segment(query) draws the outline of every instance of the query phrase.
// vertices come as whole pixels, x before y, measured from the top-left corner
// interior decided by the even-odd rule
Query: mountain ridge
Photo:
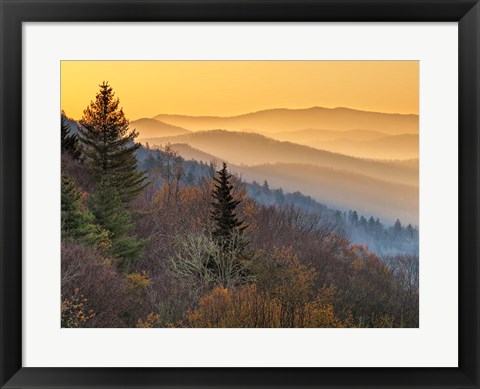
[[[401,113],[385,112],[365,110],[358,109],[346,107],[332,107],[332,108],[317,106],[311,106],[313,107],[299,108],[270,108],[234,115],[197,115],[175,114],[161,113],[156,115],[152,117],[154,119],[161,116],[176,116],[196,118],[217,118],[226,119],[235,118],[262,113],[278,111],[299,111],[322,110],[328,110],[332,111],[336,110],[351,111],[366,113],[387,115],[402,116],[407,116],[418,117],[418,114],[408,113]]]
[[[267,163],[304,163],[349,170],[379,179],[412,185],[418,185],[418,169],[389,162],[358,158],[338,153],[317,149],[307,146],[289,142],[276,140],[257,133],[234,132],[223,130],[212,130],[214,131],[197,132],[171,137],[143,139],[143,143],[147,142],[153,147],[167,144],[184,143],[205,153],[213,155],[220,159],[236,165],[245,165],[245,160],[250,165],[259,165]]]
[[[139,132],[139,137],[150,137],[153,135],[158,136],[159,133],[163,134],[163,136],[172,136],[186,134],[191,132],[187,129],[157,120],[149,118],[141,118],[129,123],[130,130],[134,128]]]
[[[152,118],[158,120],[194,131],[210,130],[216,128],[223,128],[235,131],[251,131],[263,133],[274,133],[312,128],[323,128],[331,130],[349,130],[361,128],[383,132],[389,135],[403,133],[418,133],[418,115],[412,114],[387,113],[364,111],[341,107],[337,108],[310,107],[301,109],[275,108],[232,116],[199,116],[159,114]]]
[[[300,190],[304,195],[308,195],[323,203],[343,210],[354,209],[365,214],[378,215],[393,222],[399,215],[410,223],[418,224],[418,213],[419,189],[415,186],[389,182],[349,171],[327,167],[303,164],[288,164],[279,163],[245,167],[232,165],[231,171],[240,174],[244,180],[262,182],[266,179],[271,187],[280,187],[287,191]],[[316,178],[313,183],[311,176]]]

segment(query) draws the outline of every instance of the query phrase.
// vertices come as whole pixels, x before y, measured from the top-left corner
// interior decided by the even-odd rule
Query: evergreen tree
[[[228,173],[226,163],[223,163],[223,166],[221,170],[217,171],[218,176],[214,178],[216,184],[212,194],[214,201],[212,202],[213,208],[211,212],[211,217],[215,224],[213,232],[213,237],[220,240],[228,240],[235,231],[242,231],[247,227],[243,225],[243,221],[239,220],[235,212],[236,208],[240,202],[240,200],[234,200],[232,193],[233,186],[230,181],[232,176]]]
[[[254,254],[248,251],[248,241],[244,234],[245,225],[243,221],[238,218],[235,211],[241,200],[234,200],[232,193],[231,175],[228,173],[226,163],[223,163],[222,169],[216,172],[217,176],[213,178],[216,183],[212,195],[213,198],[211,215],[214,225],[212,236],[215,243],[215,254],[210,255],[206,267],[214,276],[217,281],[226,287],[229,285],[231,280],[225,277],[229,269],[235,269],[238,280],[244,280],[248,279],[250,274],[249,266]]]
[[[103,178],[97,185],[89,200],[89,206],[97,222],[109,232],[110,237],[112,244],[109,253],[119,259],[118,267],[122,271],[128,271],[133,264],[139,259],[146,241],[138,239],[130,234],[134,226],[130,214],[123,206],[119,193],[110,182],[108,178]]]
[[[158,165],[157,161],[150,153],[145,160],[144,160],[142,168],[148,172]]]
[[[69,176],[63,175],[61,181],[61,225],[62,237],[75,239],[90,244],[97,245],[101,243],[108,246],[108,232],[95,223],[95,217],[83,205],[81,200],[82,194],[78,186]]]
[[[351,225],[356,226],[357,226],[359,221],[358,214],[354,209],[353,213],[352,211],[349,211],[349,220]]]
[[[394,233],[396,236],[400,236],[402,232],[402,227],[401,223],[399,219],[397,219],[394,225]]]
[[[137,170],[137,161],[135,153],[140,146],[134,142],[138,132],[129,130],[129,123],[124,114],[122,109],[119,109],[119,99],[114,97],[114,93],[108,83],[103,82],[100,86],[100,90],[96,97],[85,110],[81,119],[80,138],[84,146],[84,152],[88,159],[93,173],[98,182],[104,177],[108,177],[110,183],[118,192],[123,202],[134,199],[146,185],[144,173]]]
[[[374,232],[375,228],[375,221],[372,215],[368,220],[368,228],[370,232]]]
[[[61,148],[62,152],[66,152],[70,154],[75,160],[81,160],[81,148],[79,144],[79,140],[77,134],[70,134],[71,129],[64,116],[62,114],[61,119]]]
[[[367,221],[365,217],[362,215],[359,220],[358,224],[363,228],[366,229],[367,225]]]
[[[193,169],[194,168],[190,168],[186,176],[185,181],[187,185],[194,185],[195,183],[195,175]]]
[[[285,200],[283,190],[284,189],[280,188],[276,190],[275,191],[274,193],[275,203],[280,206],[283,205],[283,204]]]
[[[265,179],[262,187],[262,191],[267,194],[270,193],[270,188],[268,183]]]
[[[412,239],[414,238],[414,229],[412,225],[410,224],[408,224],[407,228],[406,226],[407,233],[409,238]]]

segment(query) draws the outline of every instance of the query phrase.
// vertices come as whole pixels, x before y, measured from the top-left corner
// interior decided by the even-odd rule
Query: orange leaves
[[[200,299],[198,310],[189,314],[188,319],[195,326],[202,327],[228,327],[228,318],[231,314],[232,311],[230,295],[228,290],[221,286],[216,286],[210,294],[206,295]]]
[[[129,282],[129,288],[133,289],[134,290],[140,290],[145,288],[151,285],[151,281],[147,272],[143,271],[142,273],[132,273],[127,275],[127,278]]]
[[[108,251],[112,246],[112,242],[108,234],[105,229],[101,230],[105,232],[105,234],[102,238],[98,243],[97,246],[99,249],[100,250],[104,252]]]
[[[351,265],[354,270],[357,271],[361,270],[364,266],[364,262],[360,259],[359,258],[355,258],[352,262]]]
[[[202,297],[200,300],[198,309],[189,313],[188,319],[190,326],[204,328],[256,328],[279,327],[280,323],[279,319],[280,307],[279,303],[274,300],[269,299],[264,295],[258,293],[255,285],[248,285],[238,289],[227,289],[221,286],[214,288],[212,292]]]
[[[226,288],[218,286],[200,299],[198,307],[195,311],[189,313],[188,318],[189,325],[193,327],[255,327],[266,328],[289,327],[343,327],[341,321],[336,318],[334,310],[335,288],[331,287],[325,287],[318,291],[315,284],[316,278],[316,271],[302,264],[291,248],[275,248],[272,254],[260,256],[254,265],[253,271],[257,275],[256,284],[251,284],[238,288]]]
[[[203,197],[203,193],[201,189],[197,187],[191,186],[187,186],[181,190],[181,199],[182,205],[187,206],[189,206],[202,199]]]
[[[257,219],[256,221],[256,216],[258,212],[258,208],[254,202],[247,198],[242,204],[243,206],[241,207],[243,211],[243,218],[248,226],[247,229],[249,231],[256,231],[258,228]]]
[[[138,319],[137,323],[136,324],[136,328],[151,328],[160,327],[161,321],[160,315],[152,313],[149,313],[144,322],[142,319]]]
[[[61,326],[64,328],[77,328],[84,327],[86,322],[96,316],[93,310],[87,308],[87,298],[85,298],[83,294],[80,294],[79,288],[75,288],[73,296],[63,299],[61,305]]]
[[[332,328],[345,327],[335,316],[334,312],[334,308],[332,304],[325,304],[320,300],[316,300],[306,304],[304,314],[303,327],[310,328]]]
[[[326,328],[343,327],[342,323],[335,317],[333,305],[322,300],[320,295],[314,300],[299,303],[292,308],[289,301],[283,302],[271,295],[257,290],[256,285],[252,284],[237,289],[233,288],[229,289],[218,286],[209,293],[201,298],[198,309],[189,313],[187,320],[190,327],[211,328],[264,328],[297,327]]]
[[[291,247],[283,248],[274,248],[272,253],[263,257],[258,258],[255,264],[258,282],[262,289],[270,291],[276,298],[285,303],[294,304],[301,303],[309,300],[313,292],[314,285],[317,275],[315,270],[302,264]]]

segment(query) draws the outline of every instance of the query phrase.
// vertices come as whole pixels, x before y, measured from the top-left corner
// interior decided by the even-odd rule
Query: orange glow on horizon
[[[419,104],[419,61],[414,61],[61,61],[61,107],[69,117],[80,119],[84,110],[93,99],[103,81],[109,82],[120,101],[126,115],[131,121],[144,117],[152,117],[160,113],[199,116],[232,116],[272,108],[345,107],[369,111],[418,114]]]

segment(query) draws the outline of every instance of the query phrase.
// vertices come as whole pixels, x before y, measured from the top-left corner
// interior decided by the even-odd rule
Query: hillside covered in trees
[[[62,244],[62,327],[320,327],[324,328],[355,327],[418,327],[418,228],[410,224],[403,226],[400,220],[387,226],[375,215],[364,215],[355,210],[335,209],[297,191],[287,192],[266,182],[246,181],[224,162],[205,162],[184,158],[171,144],[155,150],[136,143],[137,134],[130,126],[111,87],[105,82],[77,124],[62,115],[61,135],[62,153]],[[167,131],[179,131],[183,129],[170,126]]]

